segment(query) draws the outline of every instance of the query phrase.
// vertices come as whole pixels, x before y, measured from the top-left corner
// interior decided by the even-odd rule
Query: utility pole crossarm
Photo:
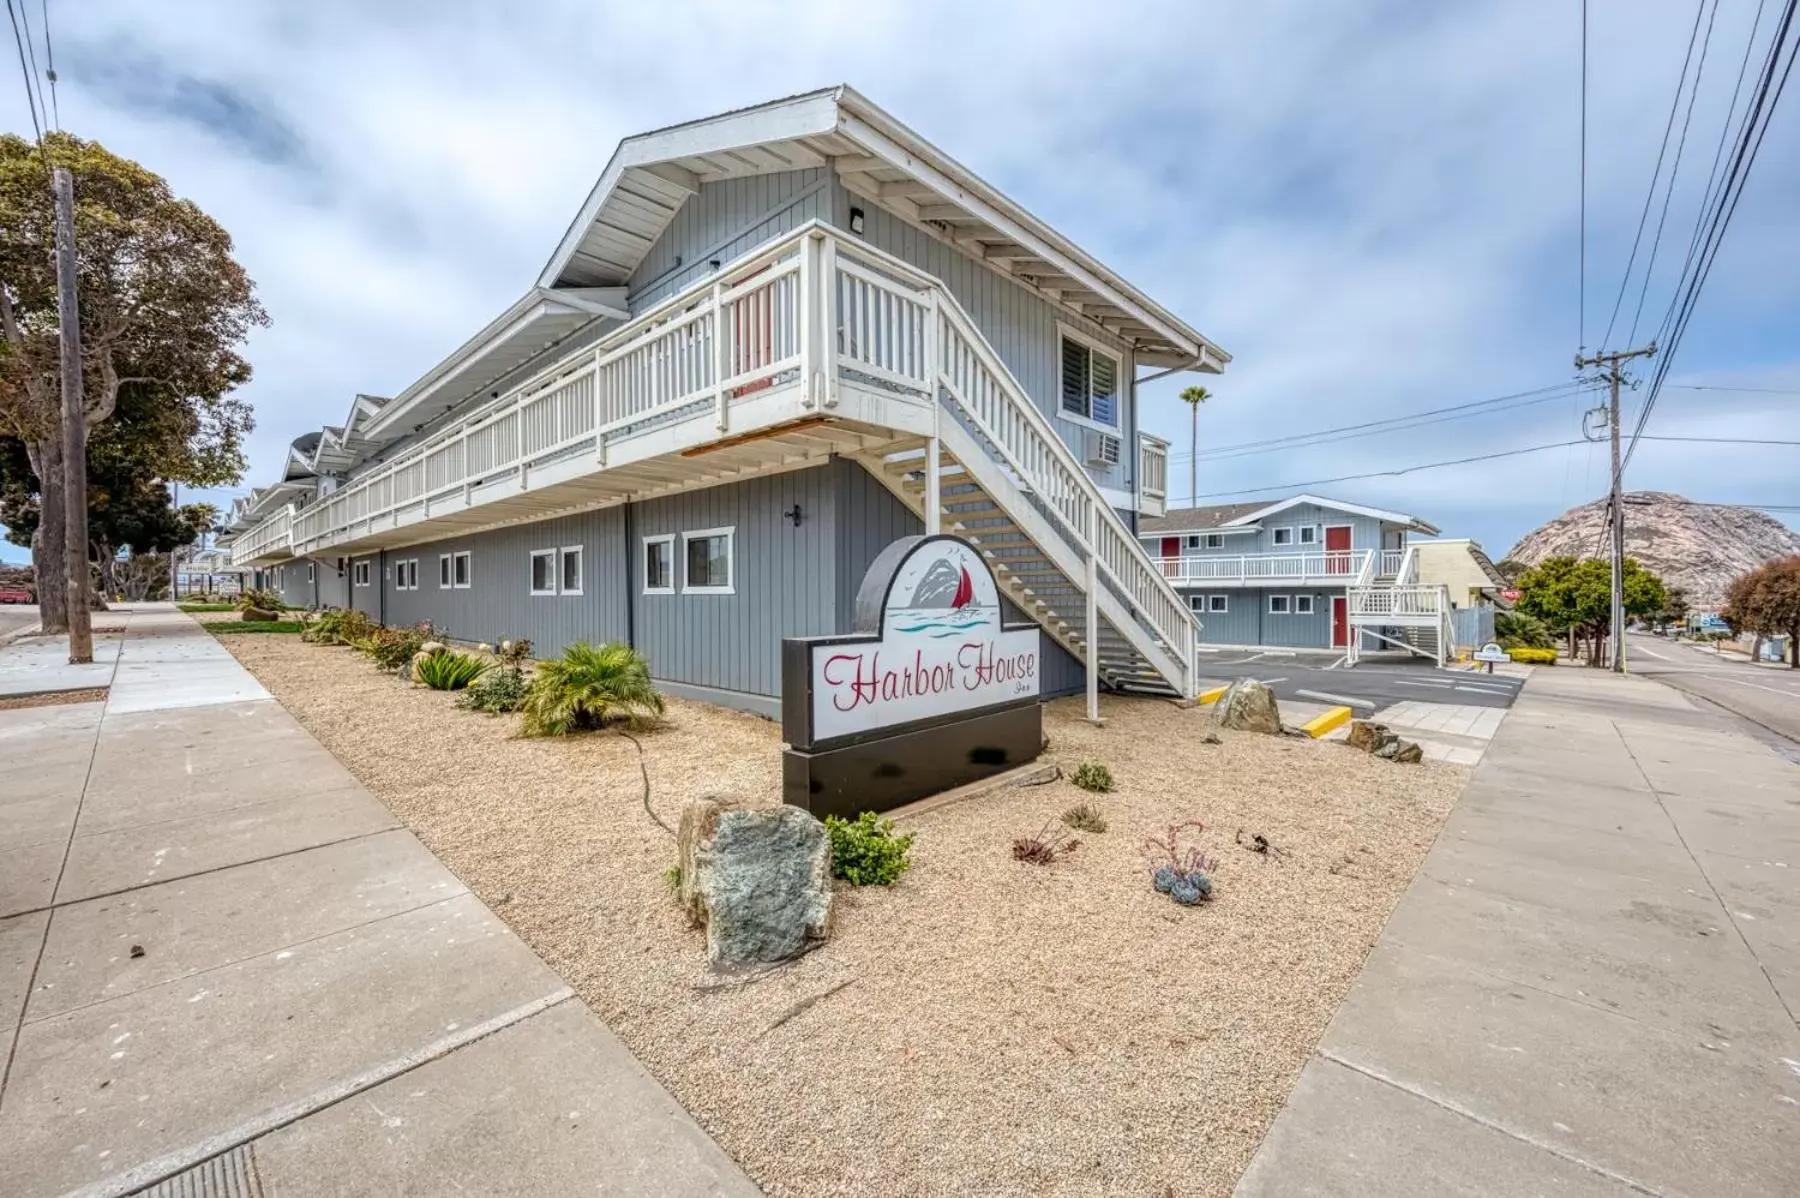
[[[1610,428],[1611,478],[1609,509],[1611,552],[1609,621],[1610,637],[1609,664],[1614,673],[1625,673],[1623,580],[1624,526],[1622,499],[1622,473],[1620,449],[1620,390],[1623,379],[1623,364],[1635,358],[1655,356],[1657,348],[1653,341],[1645,348],[1609,353],[1598,353],[1590,357],[1576,356],[1575,365],[1578,370],[1593,366],[1605,366],[1610,386],[1609,424]]]

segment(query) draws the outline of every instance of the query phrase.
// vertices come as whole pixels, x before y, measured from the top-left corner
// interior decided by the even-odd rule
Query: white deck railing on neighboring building
[[[1398,574],[1404,561],[1407,551],[1402,549],[1385,549],[1380,552],[1378,574],[1383,577],[1392,577]]]
[[[291,537],[295,508],[290,503],[238,537],[231,546],[231,561],[234,566],[247,566],[261,559],[274,560],[291,555]]]
[[[1158,562],[1164,575],[1174,586],[1187,587],[1202,585],[1260,585],[1266,583],[1310,583],[1350,585],[1356,582],[1370,560],[1371,550],[1165,557]]]
[[[1160,517],[1166,513],[1169,442],[1147,433],[1139,433],[1139,515],[1146,517]]]

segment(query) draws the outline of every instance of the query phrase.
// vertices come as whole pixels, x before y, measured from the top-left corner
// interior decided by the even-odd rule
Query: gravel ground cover
[[[645,814],[636,748],[612,734],[540,742],[512,738],[515,719],[455,711],[452,696],[414,688],[377,672],[351,650],[307,645],[292,637],[228,637],[231,652],[584,997],[700,1122],[770,1194],[1229,1194],[1453,803],[1467,771],[1448,765],[1397,766],[1333,744],[1232,733],[1206,745],[1207,715],[1157,700],[1108,700],[1103,730],[1085,724],[1079,699],[1049,705],[1050,759],[1069,771],[1088,758],[1110,765],[1118,789],[1093,797],[1063,781],[949,805],[904,821],[917,834],[912,869],[897,888],[840,891],[832,941],[794,964],[744,980],[713,977],[703,963],[703,939],[675,910],[663,874],[674,861],[674,841]],[[644,738],[653,808],[673,825],[686,798],[711,793],[775,802],[779,783],[778,728],[752,715],[671,699],[666,727]],[[1214,903],[1183,909],[1152,890],[1140,850],[1143,837],[1188,817],[1209,823],[1203,844],[1220,859]],[[1009,844],[1088,797],[1111,825],[1051,867],[1014,862]],[[1284,855],[1257,855],[1235,842],[1260,832]]]

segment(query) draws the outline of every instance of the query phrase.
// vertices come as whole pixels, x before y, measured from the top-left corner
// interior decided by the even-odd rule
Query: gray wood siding
[[[309,565],[315,565],[301,558],[273,567],[271,588],[278,592],[283,604],[290,608],[309,609],[317,605],[315,582],[308,579]]]
[[[624,585],[624,513],[617,507],[387,551],[380,578],[388,625],[406,625],[429,619],[440,632],[457,640],[494,643],[507,638],[531,638],[539,656],[556,655],[574,641],[604,642],[628,638]],[[581,595],[531,595],[530,554],[534,550],[577,546],[583,550],[583,582]],[[471,556],[470,587],[440,588],[439,556],[467,551]],[[397,562],[418,560],[419,589],[396,590]]]
[[[871,245],[900,258],[941,280],[966,310],[1007,367],[1081,460],[1086,428],[1060,417],[1060,378],[1059,321],[1087,333],[1090,338],[1112,347],[1120,356],[1121,463],[1115,468],[1088,471],[1100,485],[1135,494],[1137,420],[1133,356],[1127,343],[1103,333],[1045,299],[886,210],[838,186],[834,223],[847,230],[849,207],[858,206],[866,213],[864,239]]]
[[[780,693],[780,644],[782,637],[824,635],[837,630],[833,467],[822,466],[647,501],[632,506],[633,546],[647,536],[675,534],[675,594],[642,595],[642,565],[632,573],[638,647],[647,655],[656,678],[751,695],[772,696]],[[681,533],[725,527],[735,527],[733,595],[685,593],[685,564]],[[798,503],[802,518],[797,528],[786,514]]]
[[[1376,518],[1343,512],[1319,505],[1303,504],[1264,519],[1255,533],[1225,535],[1220,548],[1205,548],[1205,532],[1147,533],[1141,539],[1151,557],[1160,557],[1162,541],[1170,535],[1182,540],[1181,555],[1187,557],[1229,557],[1241,555],[1323,550],[1325,525],[1351,525],[1351,550],[1376,550],[1382,547],[1382,522]],[[1276,545],[1274,528],[1313,525],[1319,527],[1318,540],[1310,545],[1299,544],[1297,530],[1294,542],[1288,545]],[[1200,547],[1188,548],[1188,538],[1200,537]]]
[[[1182,591],[1183,597],[1221,595],[1227,596],[1228,612],[1209,612],[1196,607],[1196,614],[1203,624],[1200,643],[1218,645],[1255,645],[1325,648],[1331,647],[1331,597],[1345,592],[1301,587],[1241,588],[1202,588]],[[1314,611],[1310,614],[1295,614],[1292,610],[1294,596],[1308,595],[1313,598]],[[1289,596],[1290,612],[1270,613],[1269,598],[1271,594]]]
[[[380,584],[384,556],[378,554],[347,559],[347,573],[351,581],[349,606],[375,621],[382,621],[382,588]],[[366,586],[355,586],[354,581],[355,562],[368,561],[370,569],[370,584]]]
[[[643,259],[629,281],[630,306],[634,316],[712,272],[711,260],[727,264],[758,246],[815,218],[829,220],[832,207],[832,183],[825,168],[816,168],[722,180],[701,185],[700,193],[689,198]]]
[[[343,608],[350,606],[350,584],[349,559],[338,557],[318,559],[318,605],[322,608]]]

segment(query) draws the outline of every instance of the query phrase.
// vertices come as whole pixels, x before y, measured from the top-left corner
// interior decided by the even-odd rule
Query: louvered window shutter
[[[1065,412],[1086,418],[1091,417],[1090,388],[1090,354],[1085,346],[1064,337],[1061,343],[1062,349],[1062,408]]]
[[[1114,360],[1099,353],[1092,353],[1091,357],[1092,387],[1091,418],[1097,422],[1108,425],[1116,425],[1117,379],[1117,365]]]

